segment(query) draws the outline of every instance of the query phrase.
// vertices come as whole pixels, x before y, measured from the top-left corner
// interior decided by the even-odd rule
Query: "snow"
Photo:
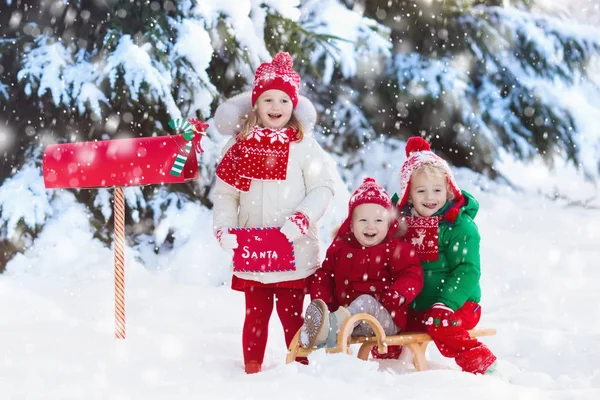
[[[452,361],[444,358],[432,347],[428,350],[431,371],[416,373],[410,367],[406,353],[401,361],[361,361],[346,355],[313,352],[310,365],[285,364],[286,349],[277,316],[272,318],[263,373],[249,376],[243,372],[241,344],[244,296],[229,289],[230,259],[213,238],[211,210],[161,186],[147,205],[140,188],[124,189],[133,232],[144,228],[143,209],[150,207],[155,230],[139,235],[126,246],[126,287],[127,339],[114,339],[114,302],[113,251],[100,240],[89,210],[65,190],[46,191],[35,156],[0,185],[0,239],[19,241],[25,228],[39,233],[22,253],[17,253],[0,276],[0,391],[2,399],[163,399],[167,398],[274,399],[370,398],[375,399],[595,399],[600,397],[600,353],[599,282],[600,190],[591,178],[598,177],[600,98],[600,58],[595,57],[576,74],[568,73],[556,31],[584,46],[598,45],[598,27],[563,22],[560,18],[537,18],[531,23],[524,12],[511,7],[496,10],[505,26],[536,45],[535,50],[573,81],[542,79],[500,45],[501,62],[488,61],[488,74],[505,67],[524,85],[555,109],[566,108],[574,117],[581,160],[581,171],[558,157],[552,170],[538,157],[525,164],[499,149],[495,167],[512,185],[491,181],[466,169],[455,169],[459,185],[474,194],[482,206],[476,220],[482,234],[482,260],[483,318],[479,327],[497,327],[498,336],[482,338],[500,358],[497,376],[475,376],[460,372]],[[172,118],[181,117],[180,105],[209,116],[211,101],[219,95],[206,71],[222,40],[217,27],[220,23],[234,39],[249,63],[231,64],[231,70],[251,83],[255,67],[272,57],[264,43],[266,7],[318,33],[347,39],[316,48],[308,62],[325,65],[320,85],[329,83],[336,67],[344,78],[372,78],[393,56],[399,83],[409,86],[414,96],[443,96],[448,107],[460,107],[464,123],[492,142],[494,137],[480,116],[483,108],[494,121],[507,122],[506,101],[498,96],[496,84],[484,79],[474,103],[462,100],[475,95],[468,84],[472,58],[465,55],[435,60],[404,54],[393,55],[385,26],[367,18],[333,0],[282,1],[278,0],[185,0],[176,3],[186,17],[169,21],[177,35],[170,41],[139,44],[130,36],[113,37],[115,48],[108,58],[95,63],[98,54],[75,50],[38,33],[35,46],[25,46],[22,67],[17,76],[33,100],[48,94],[56,106],[107,118],[105,139],[119,126],[121,115],[103,115],[102,107],[111,101],[101,89],[108,82],[115,96],[116,72],[120,71],[134,101],[144,95],[164,105]],[[339,171],[347,182],[360,183],[365,176],[373,176],[392,193],[398,190],[398,171],[404,159],[404,142],[382,137],[369,142],[355,154],[339,156]],[[363,127],[364,137],[376,135],[356,106],[358,93],[348,92],[325,113],[337,116],[338,140],[348,129],[344,124]],[[346,216],[349,191],[339,177],[336,182],[337,194],[320,224],[323,254],[335,228]],[[210,127],[203,143],[201,189],[211,184],[215,164],[225,140]],[[112,214],[112,190],[100,189],[92,204],[108,221]],[[14,132],[0,120],[0,151],[9,148],[21,132]],[[591,21],[598,16],[580,2],[563,2]],[[10,86],[0,80],[0,98],[9,99]],[[187,84],[172,88],[175,70]],[[8,26],[17,26],[23,15],[14,12]],[[167,54],[169,63],[157,62],[156,53]],[[556,1],[536,0],[548,7]]]
[[[461,114],[454,127],[459,134],[458,140],[470,143],[476,140],[480,146],[489,147],[495,161],[494,168],[503,169],[503,152],[496,149],[506,146],[502,139],[509,139],[524,158],[534,157],[538,150],[531,143],[529,130],[519,113],[535,117],[535,125],[558,128],[548,134],[562,136],[558,142],[574,141],[579,166],[587,178],[597,179],[599,172],[596,154],[600,148],[600,135],[595,127],[600,110],[599,104],[600,58],[591,56],[589,60],[575,60],[581,53],[569,52],[570,60],[563,53],[564,42],[573,41],[593,55],[600,44],[597,39],[600,31],[597,27],[578,23],[565,23],[564,19],[546,15],[535,15],[512,7],[506,8],[477,6],[472,13],[467,13],[459,17],[469,33],[484,32],[488,36],[484,42],[471,40],[469,51],[451,57],[427,57],[412,53],[395,52],[391,60],[390,71],[395,77],[400,90],[399,104],[440,98],[451,115],[455,110]],[[555,168],[563,168],[567,158],[565,144],[552,149]],[[506,97],[501,95],[502,86],[496,77],[500,72],[510,77],[503,84],[513,80],[513,90]],[[542,60],[541,71],[536,71],[523,55],[524,50],[532,57]],[[476,58],[484,60],[486,71],[471,71]],[[511,38],[519,38],[528,45],[516,46]],[[550,118],[564,122],[553,127]],[[514,107],[519,104],[525,109],[515,112]],[[569,116],[573,116],[573,126],[568,125]],[[537,109],[536,101],[544,107]]]
[[[207,91],[216,92],[216,88],[210,81],[210,77],[206,71],[209,67],[210,62],[213,55],[213,49],[211,46],[211,40],[208,33],[201,25],[194,21],[190,20],[185,20],[178,25],[180,33],[174,46],[174,57],[180,57],[187,58],[190,62],[198,78],[207,89]],[[210,115],[210,104],[214,98],[207,93],[195,97],[192,107],[192,111],[199,110],[204,115]]]
[[[164,103],[169,114],[173,118],[181,118],[181,113],[171,93],[171,87],[172,79],[166,68],[161,64],[153,62],[149,54],[153,47],[148,43],[139,46],[134,43],[130,35],[123,35],[119,40],[114,52],[109,55],[103,69],[109,79],[111,86],[115,88],[117,78],[121,76],[118,72],[122,73],[122,78],[130,89],[131,97],[133,101],[138,101],[143,83],[150,88],[150,97],[156,100],[160,100]]]
[[[46,91],[50,91],[54,104],[58,106],[64,99],[65,82],[60,79],[62,70],[71,60],[71,55],[61,42],[51,43],[49,37],[42,36],[36,40],[39,47],[32,50],[24,57],[24,66],[17,74],[17,79],[22,80],[26,79],[30,82],[35,79],[39,81],[37,96],[42,97]],[[31,83],[27,83],[24,88],[26,95],[31,96],[33,89]]]
[[[126,289],[127,339],[114,339],[113,252],[93,236],[86,211],[68,192],[56,191],[51,201],[53,213],[33,245],[8,263],[6,272],[0,276],[0,328],[4,345],[0,350],[0,389],[3,398],[54,399],[274,398],[307,399],[342,398],[485,399],[595,399],[600,393],[600,321],[595,310],[600,301],[598,260],[600,231],[598,206],[585,208],[549,198],[542,190],[554,185],[568,187],[574,176],[539,172],[534,165],[531,173],[506,159],[507,172],[521,176],[519,189],[489,181],[465,169],[455,170],[459,184],[476,196],[482,205],[477,220],[482,236],[482,263],[483,317],[479,327],[497,327],[498,336],[482,338],[499,357],[499,376],[475,376],[458,371],[452,360],[444,359],[433,347],[428,350],[431,371],[415,373],[405,361],[361,361],[346,355],[327,355],[323,351],[312,353],[310,366],[284,363],[286,351],[279,321],[272,318],[263,374],[246,375],[242,368],[241,331],[244,312],[244,295],[229,289],[229,258],[212,236],[211,211],[196,203],[170,208],[154,234],[160,239],[171,229],[179,236],[170,252],[146,254],[138,248],[126,247]],[[346,213],[348,194],[338,180],[338,194],[321,225],[324,246],[330,239],[330,230]],[[377,178],[387,182],[389,191],[397,190],[396,177],[402,158]],[[387,157],[384,145],[372,151],[379,157]],[[376,171],[374,165],[367,165],[363,171]],[[15,201],[29,201],[21,193]]]
[[[19,221],[23,221],[24,224],[30,228],[35,228],[36,225],[42,225],[46,219],[53,213],[47,197],[40,169],[35,167],[32,163],[27,163],[21,171],[17,172],[14,176],[4,181],[0,188],[0,221],[6,221],[6,229],[8,238],[15,235]]]
[[[346,78],[352,77],[358,74],[360,60],[371,66],[378,64],[372,62],[375,57],[382,56],[386,58],[390,57],[392,44],[384,38],[390,32],[386,27],[351,10],[334,0],[309,0],[302,6],[303,16],[314,28],[314,33],[328,35],[343,39],[331,43],[329,47],[319,46],[311,54],[311,64],[317,64],[319,60],[324,59],[325,66],[322,76],[322,84],[326,85],[330,84],[336,63],[341,70],[342,75]]]
[[[86,103],[96,118],[100,118],[102,114],[100,103],[109,104],[108,100],[104,94],[95,83],[101,79],[100,70],[96,68],[95,64],[86,61],[84,52],[80,50],[77,54],[78,64],[70,66],[63,71],[63,79],[72,85],[72,98],[77,106],[78,114],[84,114],[86,110]],[[69,102],[65,101],[66,105]]]
[[[28,96],[32,95],[33,87],[37,86],[36,96],[41,98],[46,92],[50,92],[55,105],[70,107],[72,102],[76,105],[79,114],[84,114],[88,106],[97,117],[102,115],[100,103],[108,103],[107,98],[96,84],[101,78],[100,72],[93,63],[87,61],[85,52],[80,51],[73,57],[69,49],[60,42],[52,43],[51,37],[41,36],[36,41],[38,47],[29,51],[24,58],[23,67],[17,74],[18,79],[26,82],[24,91]],[[4,96],[8,99],[8,95]]]
[[[219,18],[223,18],[225,22],[228,33],[234,36],[240,47],[245,50],[249,60],[254,69],[259,66],[262,61],[270,58],[270,55],[266,47],[263,39],[266,14],[260,8],[260,3],[248,0],[233,1],[227,0],[209,0],[207,1],[197,2],[193,11],[194,15],[201,18],[205,21],[207,26],[216,28]],[[237,71],[251,80],[253,76],[253,71],[246,67],[246,71]],[[297,18],[295,9],[291,15],[283,15],[292,18]],[[259,15],[252,19],[250,17],[251,11]],[[280,12],[286,12],[286,6],[280,6]],[[235,67],[239,68],[243,66],[242,64]]]
[[[6,100],[9,98],[8,89],[7,90],[8,86],[7,85],[1,82],[0,83],[0,94]],[[0,73],[2,73],[2,68],[0,68]]]

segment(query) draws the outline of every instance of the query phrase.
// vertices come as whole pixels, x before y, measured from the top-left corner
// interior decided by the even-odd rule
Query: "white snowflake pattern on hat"
[[[391,210],[393,206],[390,197],[383,187],[377,184],[373,178],[367,177],[351,196],[349,202],[349,209],[347,218],[341,225],[336,237],[341,237],[350,231],[350,223],[352,214],[355,208],[363,204],[377,204],[389,210]]]
[[[414,173],[423,166],[428,164],[443,169],[447,177],[450,188],[459,206],[462,204],[463,196],[461,191],[455,180],[451,169],[447,162],[442,158],[432,152],[429,143],[419,136],[415,136],[408,139],[405,150],[407,158],[401,169],[400,176],[400,188],[398,206],[400,209],[407,204],[409,195],[411,178]]]
[[[295,109],[298,102],[298,98],[301,80],[299,74],[293,70],[293,60],[290,54],[286,52],[278,52],[271,62],[262,63],[256,70],[252,94],[252,106],[264,91],[275,89],[283,91],[289,96]]]

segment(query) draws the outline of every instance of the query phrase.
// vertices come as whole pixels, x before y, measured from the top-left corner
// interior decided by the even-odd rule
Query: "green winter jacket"
[[[479,204],[469,193],[462,191],[465,198],[465,203],[461,208],[454,224],[445,219],[441,220],[439,226],[439,240],[438,244],[439,254],[438,261],[421,262],[424,273],[424,286],[422,291],[411,304],[411,308],[417,312],[425,311],[438,301],[455,310],[461,308],[466,301],[479,302],[481,294],[479,282],[480,278],[480,237],[477,226],[473,220],[479,210]],[[449,201],[435,216],[444,215],[451,205]]]

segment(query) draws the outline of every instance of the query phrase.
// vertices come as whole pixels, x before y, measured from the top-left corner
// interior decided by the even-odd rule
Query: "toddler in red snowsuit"
[[[335,347],[337,332],[342,323],[352,315],[359,313],[367,313],[375,317],[381,324],[386,334],[391,335],[406,329],[408,305],[421,290],[423,283],[423,272],[413,246],[393,237],[398,228],[398,223],[393,216],[391,200],[386,191],[371,178],[366,178],[350,198],[348,216],[328,250],[322,266],[311,279],[310,293],[313,300],[307,308],[305,315],[305,320],[300,333],[300,344],[304,347]],[[353,335],[374,335],[371,327],[365,323],[360,323],[354,328]]]

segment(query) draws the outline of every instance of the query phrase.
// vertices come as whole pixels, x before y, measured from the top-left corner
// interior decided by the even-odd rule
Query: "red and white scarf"
[[[438,247],[439,223],[442,217],[438,216],[433,217],[405,217],[408,229],[404,239],[406,241],[414,246],[421,261],[434,261],[438,259]]]
[[[286,180],[290,143],[296,136],[296,131],[290,128],[276,129],[265,128],[254,126],[246,138],[235,143],[227,152],[217,167],[216,174],[221,180],[239,190],[246,192],[250,190],[251,179],[273,181]]]

